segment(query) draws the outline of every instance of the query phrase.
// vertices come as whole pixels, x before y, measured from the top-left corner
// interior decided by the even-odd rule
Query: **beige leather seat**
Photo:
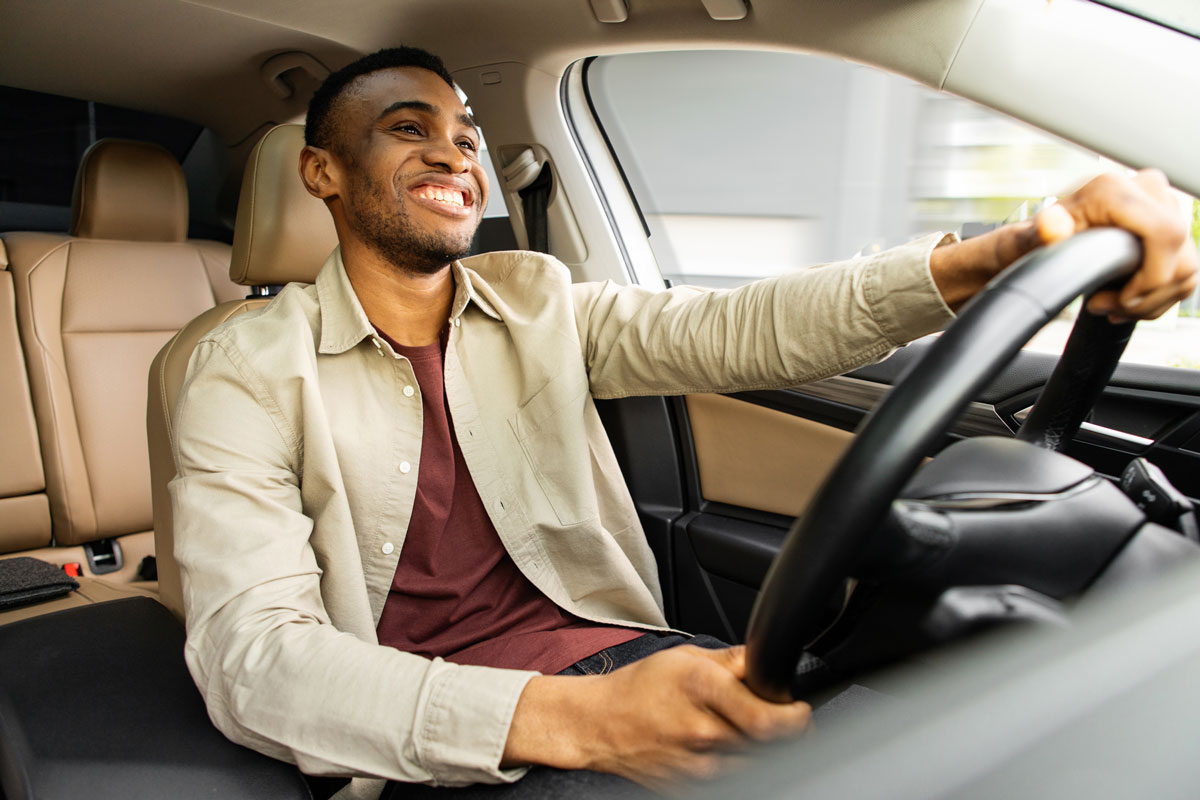
[[[298,175],[298,157],[304,143],[302,125],[287,124],[269,130],[252,151],[244,176],[236,221],[230,277],[260,294],[290,282],[313,283],[325,259],[338,243],[332,220],[323,203],[307,193]],[[172,512],[167,485],[176,472],[173,454],[173,414],[192,351],[201,338],[227,319],[263,306],[270,298],[258,297],[219,305],[187,324],[155,357],[150,374],[148,392],[149,400],[146,423],[150,449],[160,601],[182,620],[183,610],[179,571],[173,556]]]
[[[76,178],[70,234],[6,233],[0,237],[8,252],[20,336],[40,448],[40,464],[26,431],[18,437],[22,450],[3,453],[4,468],[20,474],[23,514],[32,515],[23,535],[0,547],[10,555],[32,555],[54,563],[81,562],[86,579],[103,572],[104,580],[68,599],[31,607],[24,615],[108,597],[155,590],[153,583],[134,584],[142,557],[153,553],[152,513],[143,388],[152,357],[165,341],[198,313],[244,293],[224,275],[232,251],[223,243],[187,239],[188,204],[183,172],[171,154],[154,144],[103,139],[85,153]],[[50,526],[38,509],[42,468]],[[19,403],[4,410],[28,422],[28,410]],[[85,544],[97,557],[91,562]]]
[[[3,453],[0,463],[0,552],[8,553],[45,547],[52,541],[49,503],[45,490],[45,477],[24,358],[17,329],[14,285],[4,245],[0,241],[0,449]]]

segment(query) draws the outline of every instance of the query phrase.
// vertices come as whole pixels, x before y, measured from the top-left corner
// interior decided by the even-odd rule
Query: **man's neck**
[[[395,267],[373,253],[363,252],[346,253],[343,248],[343,260],[349,280],[370,322],[398,343],[407,346],[422,346],[436,343],[449,318],[455,290],[453,275],[449,264],[432,274],[409,272]]]

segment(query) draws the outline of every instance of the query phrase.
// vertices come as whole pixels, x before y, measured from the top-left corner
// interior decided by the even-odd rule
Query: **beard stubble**
[[[414,274],[434,274],[453,262],[469,254],[474,231],[467,235],[439,234],[418,229],[402,206],[397,208],[394,197],[384,187],[369,179],[349,195],[355,199],[350,205],[349,220],[362,240],[397,270]]]

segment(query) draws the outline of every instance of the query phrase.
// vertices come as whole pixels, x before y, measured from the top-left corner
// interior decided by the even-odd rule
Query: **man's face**
[[[335,106],[334,153],[343,166],[345,186],[340,195],[348,228],[396,267],[410,272],[431,273],[466,255],[486,204],[488,193],[487,177],[479,161],[480,135],[455,91],[433,72],[418,68],[399,68],[374,72],[356,79]]]

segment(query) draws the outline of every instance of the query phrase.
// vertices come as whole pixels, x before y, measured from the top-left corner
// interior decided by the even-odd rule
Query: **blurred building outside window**
[[[665,281],[725,288],[812,265],[882,250],[932,231],[955,231],[966,237],[1027,217],[1092,176],[1121,165],[986,108],[875,69],[827,57],[768,52],[696,51],[598,57],[588,68],[587,82],[596,111],[647,223],[651,246]],[[1194,296],[1160,320],[1139,325],[1126,360],[1200,368],[1200,298]],[[1029,347],[1060,352],[1074,313],[1048,325]],[[1180,192],[1180,213],[1192,218],[1193,234],[1200,237],[1200,204]]]

